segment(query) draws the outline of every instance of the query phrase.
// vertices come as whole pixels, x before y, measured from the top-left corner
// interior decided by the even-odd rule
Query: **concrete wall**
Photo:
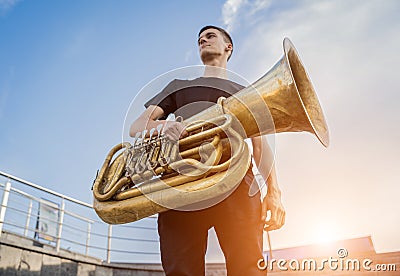
[[[153,276],[164,275],[160,264],[108,264],[99,259],[63,250],[58,253],[54,251],[54,248],[47,246],[37,246],[33,240],[24,238],[7,232],[2,232],[0,243],[0,275],[52,275],[106,276]]]

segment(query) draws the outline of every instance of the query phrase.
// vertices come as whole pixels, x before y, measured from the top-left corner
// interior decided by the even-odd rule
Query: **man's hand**
[[[278,229],[282,227],[285,222],[285,211],[281,201],[280,194],[279,194],[273,193],[275,194],[268,194],[264,197],[262,205],[262,210],[261,219],[264,224],[264,230],[269,231]],[[267,218],[267,213],[269,210],[270,214],[268,221]]]
[[[166,121],[162,130],[162,132],[165,136],[174,141],[178,141],[179,139],[188,135],[188,134],[185,129],[186,129],[186,127],[183,123],[175,121]]]

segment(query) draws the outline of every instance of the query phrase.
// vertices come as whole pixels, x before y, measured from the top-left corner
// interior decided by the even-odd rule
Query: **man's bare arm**
[[[273,230],[278,229],[282,227],[285,221],[285,211],[281,201],[281,192],[278,185],[274,163],[273,154],[271,149],[265,137],[256,137],[252,138],[253,150],[253,156],[257,167],[259,171],[268,184],[267,194],[263,200],[262,206],[262,210],[261,219],[266,225],[265,230]],[[271,215],[268,221],[266,221],[268,211],[270,211]]]
[[[141,132],[146,129],[149,130],[153,128],[156,129],[157,125],[163,124],[163,128],[162,132],[168,137],[173,140],[177,140],[181,137],[187,135],[184,124],[178,122],[162,120],[157,120],[164,115],[163,109],[159,107],[154,105],[150,105],[131,125],[129,134],[133,138],[137,132]]]

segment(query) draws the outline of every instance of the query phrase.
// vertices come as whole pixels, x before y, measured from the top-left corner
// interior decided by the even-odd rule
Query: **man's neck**
[[[209,56],[202,58],[203,64],[207,66],[211,66],[225,68],[227,67],[227,62],[226,58],[221,55],[209,55]]]
[[[203,77],[213,77],[227,79],[227,73],[226,68],[217,67],[213,66],[208,66],[207,64],[204,71]]]

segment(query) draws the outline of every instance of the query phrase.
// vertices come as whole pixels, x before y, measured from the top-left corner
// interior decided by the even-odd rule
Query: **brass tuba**
[[[326,148],[329,144],[329,132],[322,110],[312,84],[293,44],[287,37],[283,42],[284,56],[262,77],[253,84],[245,88],[228,98],[220,98],[217,104],[184,121],[189,136],[181,139],[177,142],[171,141],[162,135],[161,127],[149,131],[145,130],[136,136],[132,144],[125,142],[114,147],[109,153],[93,185],[94,209],[102,220],[111,224],[118,224],[131,222],[171,209],[179,209],[211,200],[213,204],[234,190],[244,176],[250,165],[251,157],[244,138],[283,132],[295,132],[306,131],[314,134]]]

